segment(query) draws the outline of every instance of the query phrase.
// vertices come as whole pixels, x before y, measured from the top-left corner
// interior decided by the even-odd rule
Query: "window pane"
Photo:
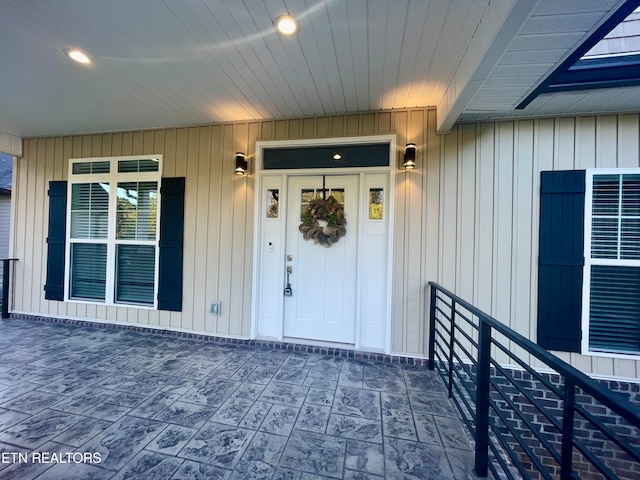
[[[619,211],[619,187],[620,175],[599,175],[593,177],[593,208],[592,215],[598,215],[617,216]]]
[[[118,173],[143,172],[157,172],[159,167],[159,163],[157,160],[149,159],[143,159],[139,160],[123,160],[118,162]]]
[[[327,198],[332,195],[344,208],[345,198],[345,193],[344,189],[331,189],[327,195]]]
[[[383,189],[379,188],[369,188],[369,220],[383,220],[383,206],[384,194]]]
[[[156,240],[157,201],[157,182],[123,182],[118,184],[117,190],[118,194],[116,221],[116,239]]]
[[[590,349],[611,352],[640,352],[640,268],[634,267],[593,265],[591,269],[590,292],[590,322],[589,341]]]
[[[315,197],[315,190],[313,189],[303,189],[301,193],[301,200],[303,204],[306,203],[310,203]]]
[[[622,218],[621,248],[620,257],[622,259],[629,259],[640,260],[640,219],[626,219]]]
[[[618,220],[616,216],[611,218],[592,218],[591,258],[618,258]]]
[[[266,214],[266,218],[278,218],[279,214],[278,207],[279,209],[279,189],[268,189],[267,192],[266,205],[267,209]]]
[[[116,302],[153,305],[154,295],[155,263],[155,247],[148,245],[125,245],[121,244],[117,246],[115,298]]]
[[[102,239],[107,237],[108,223],[108,203],[109,199],[108,184],[92,183],[72,184],[71,207],[71,238],[83,238]]]
[[[72,174],[81,174],[104,173],[110,173],[110,161],[97,161],[95,162],[78,162],[73,164],[72,169]]]
[[[106,244],[80,244],[76,243],[71,245],[71,268],[70,291],[70,297],[76,299],[105,300],[106,270],[106,264],[107,248]]]
[[[622,216],[640,216],[640,175],[623,175],[622,208]]]

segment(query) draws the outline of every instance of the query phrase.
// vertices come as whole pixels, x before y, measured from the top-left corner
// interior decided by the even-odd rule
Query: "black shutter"
[[[47,263],[45,291],[45,299],[63,301],[64,295],[65,253],[66,231],[67,189],[67,181],[50,181],[48,193],[49,197],[49,210],[47,248]]]
[[[160,239],[159,244],[159,265],[158,308],[161,310],[182,311],[183,273],[183,249],[185,177],[180,178],[163,178],[161,185]]]
[[[580,352],[583,268],[584,262],[584,233],[585,171],[553,171],[541,173],[539,253],[537,343],[548,350]]]

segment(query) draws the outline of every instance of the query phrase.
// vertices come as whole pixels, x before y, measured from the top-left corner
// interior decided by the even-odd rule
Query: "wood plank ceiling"
[[[0,131],[19,136],[54,135],[307,116],[440,105],[482,21],[488,22],[491,0],[83,0],[3,0],[0,22]],[[512,48],[504,56],[463,117],[487,114],[486,104],[499,106],[501,115],[549,69],[524,75],[538,56],[529,51],[524,57]],[[555,4],[580,5],[585,14],[554,24],[557,31],[570,30],[571,42],[545,52],[537,63],[551,68],[585,34],[608,14],[621,0],[497,0],[507,11],[518,1],[542,7]],[[299,18],[301,28],[298,36],[286,39],[276,34],[271,23],[278,16],[288,12]],[[68,61],[64,49],[79,46],[95,59],[89,68]],[[505,86],[500,72],[509,68],[519,70],[529,83]],[[537,27],[533,18],[524,30],[540,28],[540,34],[548,35],[547,24]],[[494,21],[488,35],[497,34],[502,22]],[[556,20],[567,13],[560,10],[546,15],[557,15]]]

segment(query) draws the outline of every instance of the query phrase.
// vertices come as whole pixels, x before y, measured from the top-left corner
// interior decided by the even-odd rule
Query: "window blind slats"
[[[117,246],[116,279],[116,302],[144,304],[152,305],[154,300],[155,262],[155,247],[147,245],[125,245],[121,244]]]
[[[590,324],[589,345],[591,350],[614,352],[640,352],[640,267],[592,265],[591,269],[590,292]]]
[[[593,206],[592,211],[591,258],[598,259],[605,259],[636,260],[640,259],[640,175],[599,175],[593,177],[593,188],[592,192]]]
[[[71,207],[71,238],[100,239],[107,238],[108,224],[108,214],[109,200],[108,185],[97,183],[72,184]]]
[[[636,216],[640,217],[640,175],[623,175],[622,206],[622,216]]]
[[[76,299],[105,300],[106,273],[107,244],[97,244],[77,243],[71,245],[71,266],[70,289],[70,297]]]

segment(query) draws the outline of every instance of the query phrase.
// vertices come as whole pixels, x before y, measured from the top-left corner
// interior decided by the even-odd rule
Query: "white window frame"
[[[162,166],[162,154],[108,157],[69,158],[67,190],[65,255],[65,302],[87,304],[92,304],[152,310],[157,310],[158,284],[160,217]],[[155,240],[126,240],[116,239],[115,228],[116,224],[117,202],[117,184],[125,182],[153,182],[157,182],[157,196],[156,231]],[[128,303],[115,301],[115,276],[116,248],[119,244],[142,245],[150,245],[155,247],[155,265],[153,305],[147,304]],[[71,217],[72,185],[84,183],[109,183],[108,231],[106,242],[102,239],[71,239]],[[71,243],[106,243],[107,249],[106,282],[105,301],[74,298],[70,297],[71,263]],[[153,160],[158,162],[158,172],[134,172],[118,173],[118,162],[128,160]],[[103,162],[110,162],[110,173],[73,174],[73,165],[78,163]]]
[[[590,323],[590,299],[591,265],[625,266],[640,267],[640,260],[616,259],[603,259],[591,258],[592,222],[593,200],[593,176],[610,175],[640,174],[640,168],[599,168],[586,170],[585,187],[584,245],[584,258],[582,300],[582,326],[581,353],[585,355],[610,358],[619,358],[635,360],[640,360],[640,352],[636,353],[604,352],[590,350],[589,345]]]

